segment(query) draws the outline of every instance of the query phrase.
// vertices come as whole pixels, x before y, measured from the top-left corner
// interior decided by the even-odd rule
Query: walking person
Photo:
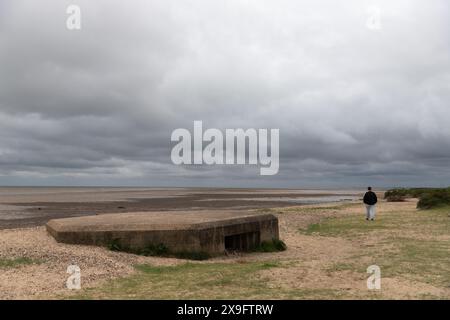
[[[375,206],[377,202],[377,198],[376,194],[372,191],[372,187],[368,187],[368,191],[366,192],[364,196],[363,201],[366,207],[366,220],[370,220],[373,221],[375,217]]]

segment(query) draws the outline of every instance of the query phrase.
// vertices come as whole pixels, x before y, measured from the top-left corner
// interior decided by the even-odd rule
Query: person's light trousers
[[[369,219],[374,219],[375,217],[375,205],[367,205],[366,203],[366,218]]]

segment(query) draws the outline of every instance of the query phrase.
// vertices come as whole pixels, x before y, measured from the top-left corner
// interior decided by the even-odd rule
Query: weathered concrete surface
[[[156,245],[163,243],[171,252],[206,252],[212,254],[224,253],[225,249],[236,250],[248,250],[262,242],[279,238],[278,220],[274,215],[240,211],[163,211],[161,212],[141,212],[100,215],[50,220],[46,226],[49,233],[59,242],[74,244],[107,245],[113,241],[119,241],[121,245],[134,249],[143,248],[151,244]]]

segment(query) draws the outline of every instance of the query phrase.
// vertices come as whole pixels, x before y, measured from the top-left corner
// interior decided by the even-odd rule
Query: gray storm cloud
[[[0,4],[0,185],[123,185],[311,187],[375,185],[448,185],[450,152],[450,6],[446,0],[418,1],[347,1],[338,5],[335,1],[260,1],[174,1],[2,0]],[[192,129],[194,120],[201,120],[208,128],[280,128],[280,170],[278,176],[259,177],[257,167],[174,166],[170,161],[171,133],[176,128]],[[81,7],[82,30],[66,30],[66,7],[75,3]],[[374,5],[381,10],[381,30],[366,28],[367,8]]]

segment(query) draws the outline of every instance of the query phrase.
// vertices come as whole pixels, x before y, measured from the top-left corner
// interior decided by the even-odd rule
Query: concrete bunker
[[[107,246],[113,241],[118,241],[122,246],[136,250],[143,249],[149,246],[162,244],[174,253],[181,252],[204,252],[214,256],[229,251],[250,251],[258,246],[264,241],[279,239],[278,220],[274,215],[242,211],[233,211],[229,210],[213,211],[200,210],[202,211],[171,211],[107,214],[50,220],[46,225],[48,233],[58,241],[63,243]]]

